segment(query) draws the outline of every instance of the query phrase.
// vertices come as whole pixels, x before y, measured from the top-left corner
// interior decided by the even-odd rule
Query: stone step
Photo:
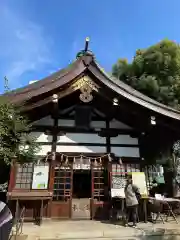
[[[173,240],[180,239],[180,234],[172,231],[166,232],[165,232],[161,229],[154,231],[156,232],[150,231],[145,231],[139,230],[129,229],[129,231],[116,231],[116,230],[100,232],[80,232],[61,234],[55,238],[46,238],[42,237],[38,240],[84,240],[119,240],[128,240],[126,239],[133,240],[138,240],[136,239],[143,240],[161,240],[166,239]]]

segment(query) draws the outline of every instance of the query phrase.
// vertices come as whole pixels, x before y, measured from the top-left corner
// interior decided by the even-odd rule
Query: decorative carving
[[[71,87],[76,90],[77,89],[81,89],[83,87],[88,85],[88,87],[92,90],[96,91],[97,92],[99,88],[99,86],[92,81],[88,76],[85,76],[79,79],[73,84],[72,83]]]
[[[91,87],[87,84],[86,84],[80,88],[81,93],[79,97],[82,102],[87,103],[92,101],[93,99],[92,91]]]
[[[78,80],[72,85],[73,89],[80,89],[81,93],[79,97],[81,101],[87,103],[92,101],[93,99],[92,91],[95,90],[93,91],[98,91],[98,85],[94,84],[92,80],[89,77],[86,76],[82,77],[82,78]]]

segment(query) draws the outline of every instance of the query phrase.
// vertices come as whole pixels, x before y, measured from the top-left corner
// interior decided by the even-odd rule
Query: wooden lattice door
[[[54,180],[53,199],[53,217],[59,218],[63,217],[67,217],[67,218],[71,217],[71,210],[72,190],[72,179],[73,175],[72,170],[72,164],[60,163],[56,165],[54,169]]]
[[[92,218],[101,219],[106,219],[108,215],[108,204],[109,188],[108,183],[109,185],[109,176],[108,165],[105,164],[100,162],[94,162],[92,165],[92,202],[91,207],[92,211],[91,212],[91,216]]]
[[[93,163],[92,166],[92,198],[98,200],[96,201],[101,201],[103,199],[104,195],[104,166],[100,163]]]

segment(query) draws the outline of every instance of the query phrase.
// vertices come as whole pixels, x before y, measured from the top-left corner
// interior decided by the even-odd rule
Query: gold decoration
[[[75,90],[80,89],[86,85],[88,85],[91,89],[92,90],[96,91],[97,92],[99,88],[99,86],[92,81],[88,76],[85,76],[79,79],[73,84],[70,86]]]
[[[79,97],[82,102],[87,103],[92,101],[93,100],[92,89],[88,86],[90,85],[86,84],[80,88],[81,93]]]

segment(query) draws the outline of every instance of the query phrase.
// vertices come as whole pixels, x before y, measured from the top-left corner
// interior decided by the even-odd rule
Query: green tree
[[[137,50],[133,59],[131,63],[124,59],[119,59],[112,69],[112,73],[113,75],[134,88],[148,96],[160,102],[173,107],[179,108],[180,100],[180,45],[172,41],[166,39],[146,49],[141,49]]]
[[[22,162],[28,162],[36,161],[36,154],[39,150],[39,146],[35,139],[30,134],[31,129],[31,125],[26,117],[21,114],[21,110],[19,106],[14,105],[7,100],[9,99],[2,95],[0,98],[0,162],[3,163],[10,164],[15,157],[17,161]],[[7,93],[8,88],[6,83],[7,79],[5,77],[5,89]]]

